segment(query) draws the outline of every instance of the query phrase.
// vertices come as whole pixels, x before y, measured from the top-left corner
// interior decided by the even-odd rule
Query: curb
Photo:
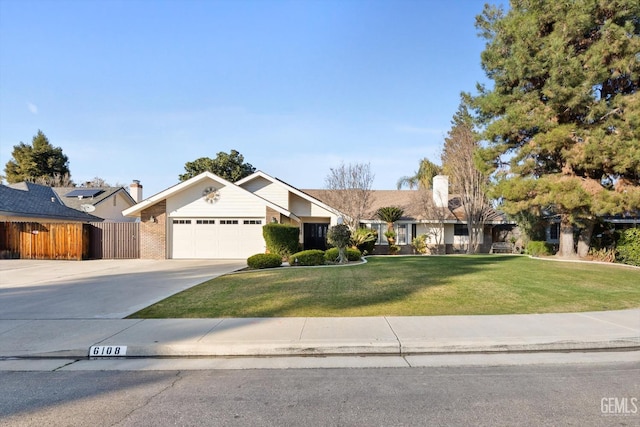
[[[563,341],[542,343],[454,343],[409,343],[404,345],[387,343],[328,343],[321,345],[313,345],[309,343],[286,343],[274,344],[256,343],[213,345],[173,345],[127,346],[127,356],[113,357],[96,357],[91,359],[164,358],[186,358],[203,357],[207,358],[248,357],[299,357],[303,356],[316,357],[347,356],[357,357],[370,356],[405,356],[435,354],[488,353],[563,352],[614,351],[640,351],[640,337],[633,338],[604,341]],[[37,353],[4,357],[0,356],[0,360],[7,359],[90,359],[88,347],[87,349],[73,349],[43,353]]]

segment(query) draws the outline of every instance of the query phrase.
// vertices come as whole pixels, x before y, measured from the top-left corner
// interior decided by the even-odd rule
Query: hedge
[[[263,226],[263,236],[266,244],[266,248],[269,253],[281,255],[281,258],[286,259],[289,255],[298,251],[299,249],[299,242],[300,228],[286,224],[270,223]]]
[[[307,250],[295,253],[289,257],[289,264],[292,266],[296,265],[303,266],[307,266],[324,265],[324,251],[320,250],[312,249],[314,250]]]
[[[247,259],[247,264],[249,268],[254,269],[259,269],[280,267],[282,264],[282,257],[277,254],[264,254],[260,253],[252,256]]]
[[[552,254],[552,250],[550,245],[543,241],[529,241],[527,245],[527,254],[534,256],[544,256]]]

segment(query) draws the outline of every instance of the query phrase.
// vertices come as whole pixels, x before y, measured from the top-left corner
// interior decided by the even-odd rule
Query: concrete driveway
[[[47,261],[35,260],[0,260],[0,319],[120,319],[169,296],[215,277],[246,267],[245,260],[138,260]]]

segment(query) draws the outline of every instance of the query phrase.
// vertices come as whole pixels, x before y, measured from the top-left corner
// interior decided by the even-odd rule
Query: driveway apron
[[[208,280],[246,267],[245,260],[136,260],[47,261],[31,260],[0,260],[0,320],[69,319],[121,319],[169,296]]]

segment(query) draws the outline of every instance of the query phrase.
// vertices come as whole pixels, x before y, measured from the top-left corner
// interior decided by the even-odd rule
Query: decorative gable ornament
[[[213,203],[217,201],[219,199],[220,195],[218,190],[214,187],[208,187],[203,190],[202,194],[203,200],[207,202],[208,203]]]

